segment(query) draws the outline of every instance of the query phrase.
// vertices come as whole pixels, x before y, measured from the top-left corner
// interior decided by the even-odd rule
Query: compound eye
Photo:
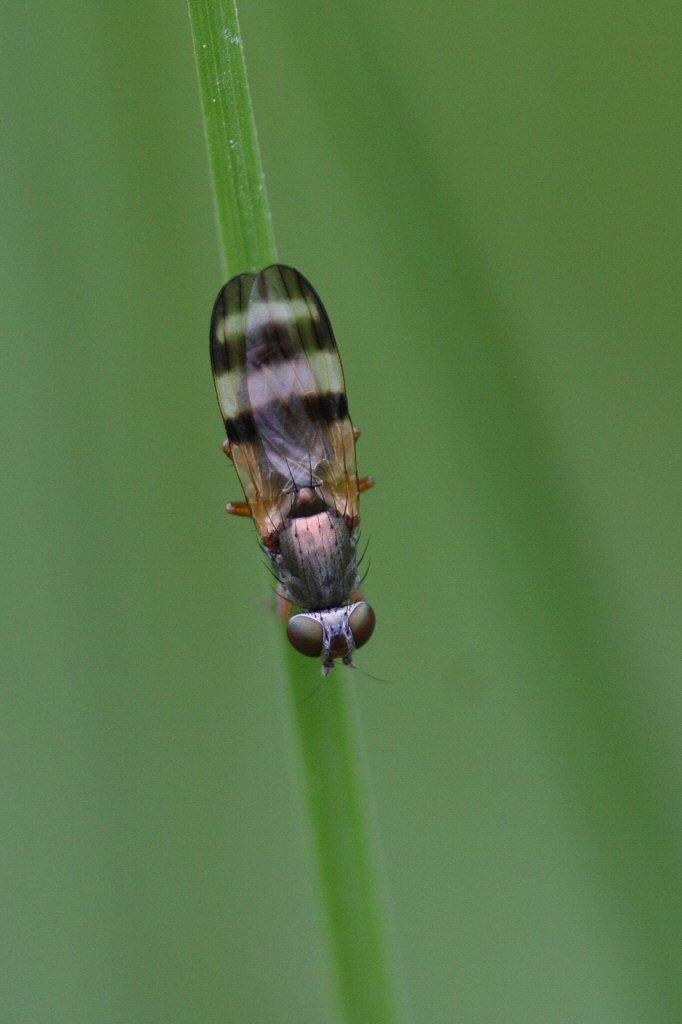
[[[292,616],[287,625],[287,635],[292,644],[301,654],[311,657],[321,657],[323,647],[323,629],[319,621],[303,614]]]
[[[353,637],[356,648],[362,647],[370,638],[374,630],[376,621],[375,613],[370,605],[366,602],[360,602],[352,612],[349,618],[349,624]]]

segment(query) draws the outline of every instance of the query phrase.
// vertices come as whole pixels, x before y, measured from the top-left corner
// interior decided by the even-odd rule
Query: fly
[[[275,264],[255,274],[246,272],[231,279],[220,291],[211,318],[210,349],[216,392],[228,436],[222,447],[235,466],[246,501],[227,504],[228,513],[252,517],[279,584],[278,594],[281,617],[286,619],[289,642],[302,654],[322,659],[322,671],[326,677],[337,658],[353,668],[353,651],[367,642],[375,627],[375,613],[361,595],[357,551],[359,532],[359,494],[373,486],[372,477],[357,478],[355,443],[360,433],[350,420],[342,366],[329,318],[319,296],[304,276],[291,267]],[[302,610],[292,615],[294,605]]]

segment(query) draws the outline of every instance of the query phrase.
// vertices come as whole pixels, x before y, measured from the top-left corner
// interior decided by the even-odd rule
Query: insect
[[[221,289],[212,311],[210,349],[216,392],[228,436],[222,447],[234,464],[247,501],[227,504],[228,513],[252,517],[279,583],[278,594],[281,618],[288,618],[287,635],[299,653],[321,659],[325,677],[338,657],[353,668],[353,651],[367,642],[375,627],[375,612],[361,596],[357,549],[359,533],[359,495],[374,484],[372,477],[357,478],[355,444],[360,433],[350,421],[342,366],[328,315],[317,293],[303,275],[289,266],[274,264],[259,272],[236,275]],[[292,615],[294,605],[303,610]]]

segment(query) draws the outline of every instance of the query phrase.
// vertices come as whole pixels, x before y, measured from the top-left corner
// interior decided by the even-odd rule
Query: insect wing
[[[315,487],[324,503],[356,523],[358,516],[358,490],[353,430],[348,411],[342,367],[329,319],[317,293],[301,274],[288,266],[274,265],[257,274],[243,274],[228,281],[215,302],[211,324],[211,357],[216,391],[230,445],[230,453],[261,536],[266,541],[280,529],[291,510],[296,492],[304,487]]]
[[[266,539],[276,528],[268,510],[279,502],[285,480],[273,480],[272,467],[263,456],[250,404],[247,380],[246,327],[249,299],[256,274],[242,274],[232,279],[221,289],[213,309],[210,333],[210,352],[217,397],[225,425],[231,455],[247,500],[262,536]]]
[[[245,330],[248,301],[255,274],[243,274],[231,279],[221,290],[214,305],[211,322],[210,339],[210,352],[216,392],[228,436],[233,441],[239,432],[239,422],[242,415],[249,412],[246,379]]]
[[[252,285],[246,321],[247,384],[249,400],[262,453],[269,463],[275,479],[284,479],[284,491],[294,492],[302,488],[316,488],[325,504],[353,520],[357,520],[358,491],[353,430],[349,415],[342,367],[329,319],[320,298],[306,278],[293,268],[275,264],[258,274]]]

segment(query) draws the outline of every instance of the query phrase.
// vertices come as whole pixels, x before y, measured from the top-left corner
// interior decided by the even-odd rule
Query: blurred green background
[[[281,258],[310,275],[328,306],[341,345],[354,420],[363,428],[358,461],[379,483],[362,504],[373,566],[365,587],[380,621],[360,664],[395,685],[335,674],[327,686],[356,686],[403,972],[415,1022],[434,1024],[678,1024],[682,1017],[682,722],[680,600],[680,105],[682,94],[678,5],[456,3],[261,1],[240,9],[248,63]],[[224,456],[207,352],[208,317],[221,275],[189,24],[184,4],[65,2],[4,8],[2,222],[4,524],[2,531],[2,1020],[12,1024],[263,1024],[334,1021],[333,983],[297,771],[288,698],[254,531],[222,510],[240,491]]]

